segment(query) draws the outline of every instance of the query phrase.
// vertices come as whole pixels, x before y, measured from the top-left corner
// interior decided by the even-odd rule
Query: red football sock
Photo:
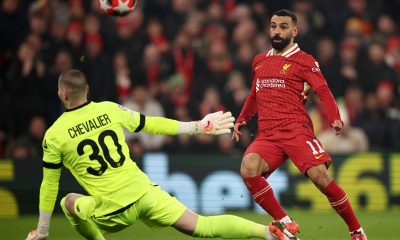
[[[327,197],[331,205],[336,211],[344,220],[348,226],[350,232],[352,232],[360,228],[361,227],[359,222],[353,211],[353,210],[346,194],[343,190],[343,189],[338,186],[336,182],[332,180],[326,188],[321,191],[327,196]]]
[[[275,197],[272,189],[266,180],[261,176],[255,176],[257,177],[243,178],[243,180],[251,195],[254,200],[271,216],[275,219],[279,220],[283,218],[287,215]]]

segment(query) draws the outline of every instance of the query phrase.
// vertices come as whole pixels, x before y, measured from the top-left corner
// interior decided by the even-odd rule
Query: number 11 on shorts
[[[306,141],[307,145],[308,144],[312,151],[312,154],[315,155],[325,153],[325,151],[322,147],[317,139],[313,139],[313,143],[309,141]],[[314,142],[318,149],[318,152],[317,150],[313,144]]]

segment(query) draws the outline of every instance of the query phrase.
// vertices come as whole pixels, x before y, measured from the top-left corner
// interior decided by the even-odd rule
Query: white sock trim
[[[285,224],[293,222],[292,221],[292,220],[289,216],[285,216],[285,217],[279,220],[281,222]]]
[[[355,232],[358,232],[362,234],[366,234],[365,233],[362,227],[360,227],[360,228],[352,232],[349,233],[352,234]]]

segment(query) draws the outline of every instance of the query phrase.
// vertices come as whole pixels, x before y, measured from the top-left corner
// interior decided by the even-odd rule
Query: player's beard
[[[278,36],[273,36],[275,37],[270,37],[271,44],[274,49],[280,51],[284,49],[284,48],[288,46],[288,45],[291,41],[291,38],[282,38]],[[273,40],[281,40],[280,42],[276,42]]]

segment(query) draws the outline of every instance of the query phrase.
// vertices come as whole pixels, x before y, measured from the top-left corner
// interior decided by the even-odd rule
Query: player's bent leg
[[[308,178],[312,181],[317,188],[322,191],[324,189],[328,186],[333,179],[330,175],[328,170],[325,164],[319,164],[321,165],[311,167],[307,170],[307,174]]]
[[[274,194],[272,189],[264,177],[262,177],[262,174],[270,171],[268,164],[259,154],[255,153],[249,153],[244,156],[242,161],[241,168],[240,172],[243,180],[248,190],[255,202],[259,204],[267,213],[277,220],[285,219],[290,223],[290,219],[277,200]]]
[[[80,194],[70,193],[59,202],[63,211],[68,220],[74,229],[87,239],[100,240],[105,240],[101,232],[93,222],[91,222],[90,217],[93,213],[95,205],[93,198],[89,196],[85,196]]]
[[[258,176],[263,174],[261,173],[267,172],[269,171],[269,167],[267,162],[263,160],[261,156],[259,154],[255,153],[248,153],[243,157],[240,170],[240,173],[243,178],[253,177]]]
[[[172,226],[178,230],[193,237],[208,238],[217,238],[230,239],[234,238],[247,239],[251,238],[266,239],[270,240],[274,239],[266,226],[253,222],[246,219],[231,215],[203,216],[197,214],[187,209],[182,215]]]
[[[354,238],[357,239],[366,239],[366,236],[356,216],[355,215],[350,203],[346,194],[340,186],[333,180],[324,164],[319,165],[311,167],[307,170],[307,175],[312,182],[326,195],[331,205],[336,211],[343,219],[346,223],[351,234],[353,240],[353,236],[360,236],[365,238]]]

